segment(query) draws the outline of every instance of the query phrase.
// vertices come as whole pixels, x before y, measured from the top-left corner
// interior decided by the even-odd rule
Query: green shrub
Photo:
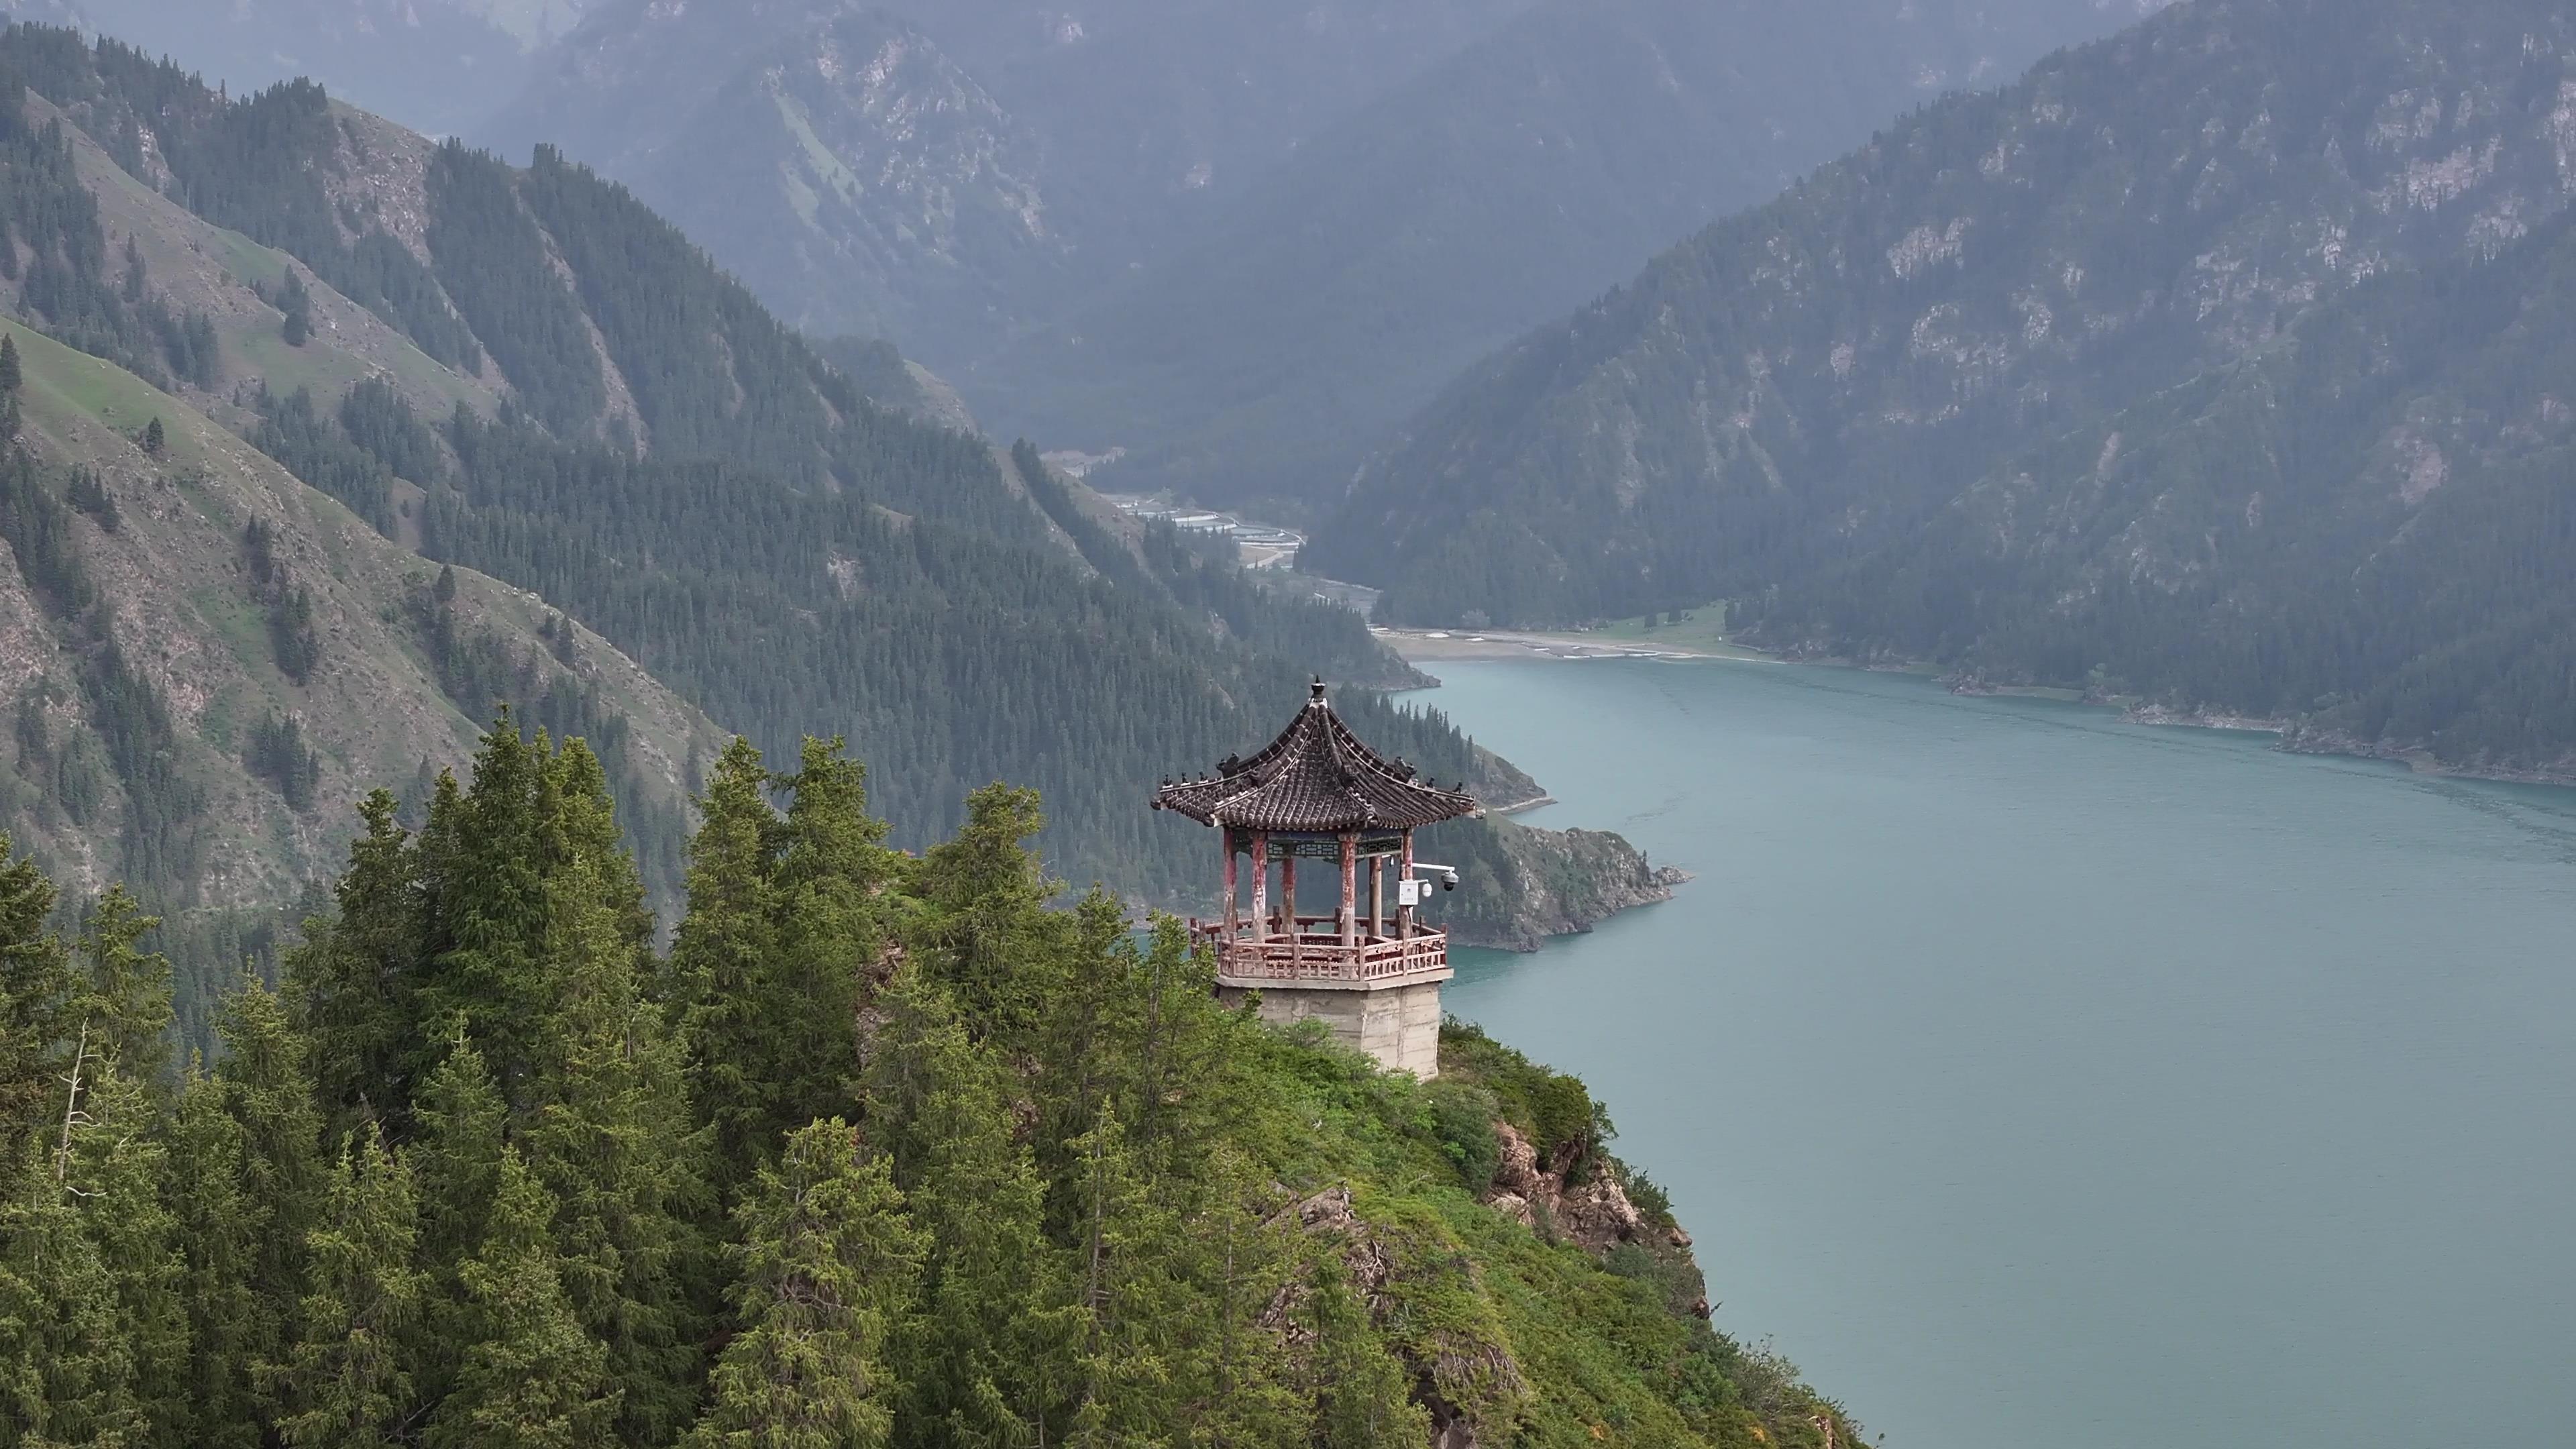
[[[1422,1093],[1429,1109],[1432,1132],[1468,1190],[1481,1195],[1490,1185],[1501,1158],[1500,1141],[1493,1124],[1502,1111],[1493,1093],[1472,1083],[1442,1078],[1426,1084]]]

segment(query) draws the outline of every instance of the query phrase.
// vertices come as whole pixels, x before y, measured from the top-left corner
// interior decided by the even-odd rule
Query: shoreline
[[[1434,630],[1373,626],[1371,632],[1407,663],[1436,660],[1540,658],[1556,662],[1578,662],[1609,658],[1778,664],[1788,662],[1771,655],[1737,646],[1667,645],[1582,632],[1499,630]]]
[[[2559,767],[2463,767],[2442,762],[2424,748],[2365,741],[2334,731],[2310,731],[2293,720],[2217,710],[2181,710],[2127,698],[2103,698],[2072,686],[1996,685],[1942,674],[1939,666],[1921,661],[1886,663],[1834,657],[1789,657],[1738,646],[1660,646],[1581,631],[1435,630],[1373,626],[1371,632],[1407,663],[1444,660],[1535,659],[1566,664],[1617,658],[1669,662],[1709,661],[1735,663],[1794,664],[1921,676],[1961,696],[2041,699],[2117,711],[2125,721],[2143,725],[2271,734],[2283,753],[2371,760],[2404,766],[2420,776],[2576,789],[2576,760]],[[1542,798],[1488,809],[1506,816],[1556,802]]]

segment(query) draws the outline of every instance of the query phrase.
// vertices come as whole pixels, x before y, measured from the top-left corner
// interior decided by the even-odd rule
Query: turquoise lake
[[[1448,1009],[1592,1085],[1620,1125],[1619,1152],[1667,1187],[1706,1267],[1720,1328],[1783,1352],[1894,1449],[2427,1449],[2431,1446],[2576,1444],[2576,791],[2432,779],[2376,763],[2283,754],[2264,736],[2129,725],[2107,710],[1953,695],[1917,679],[1754,663],[1432,662],[1446,687],[1417,696],[1528,769],[1562,802],[1525,819],[1614,829],[1698,878],[1676,897],[1529,956],[1464,952]]]

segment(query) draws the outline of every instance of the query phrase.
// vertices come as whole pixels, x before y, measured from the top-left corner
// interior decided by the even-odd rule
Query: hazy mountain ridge
[[[1480,355],[1591,297],[1680,236],[1723,214],[1765,200],[1905,106],[1957,86],[1994,83],[2051,49],[2157,7],[2153,0],[2023,0],[2006,6],[1930,0],[1845,0],[1793,8],[1655,0],[1549,0],[1339,121],[1253,182],[1176,256],[1116,282],[1053,325],[955,375],[984,412],[1075,446],[1129,448],[1120,485],[1299,513],[1329,499],[1374,440]]]
[[[2576,37],[2564,12],[2531,3],[2334,5],[2248,1],[2183,5],[2115,39],[2054,58],[2005,91],[1931,106],[1768,207],[1717,224],[1569,322],[1541,329],[1479,367],[1418,418],[1317,540],[1314,566],[1389,584],[1394,618],[1565,621],[1734,597],[1746,622],[1778,641],[1860,651],[1896,649],[1926,634],[1824,604],[1832,582],[1893,570],[1942,572],[1943,509],[2022,451],[2272,344],[2305,313],[2390,270],[2481,266],[2564,210],[2576,189]],[[1992,634],[1940,637],[1939,657],[2001,674],[2077,683],[2128,645],[2104,681],[2188,706],[2257,704],[2207,672],[2139,667],[2169,630],[2222,631],[2227,614],[2205,608],[2220,539],[2169,515],[2164,493],[2102,489],[2111,456],[2010,492],[2066,529],[2126,535],[2116,580],[2156,607],[2096,609],[2111,581],[2099,572],[2006,618],[1960,606],[1964,575],[1916,609],[1989,621]],[[2366,630],[2386,623],[2369,602],[2296,591],[2267,605]],[[2306,540],[2353,562],[2408,537],[2401,520],[2375,542],[2327,532]]]
[[[299,77],[311,78],[434,135],[462,132],[524,85],[535,51],[573,27],[588,0],[225,0],[175,5],[165,0],[9,0],[3,7],[18,18],[76,26],[180,57],[189,67],[240,94]]]
[[[544,142],[629,184],[707,244],[785,316],[818,332],[886,335],[945,368],[1047,318],[1074,296],[1165,250],[1233,187],[1381,84],[1450,49],[1523,0],[1227,13],[1151,0],[1123,0],[1071,12],[1011,3],[862,5],[851,0],[754,0],[725,8],[611,0],[547,51],[525,93],[475,132],[510,155]]]
[[[792,0],[719,12],[705,7],[603,9],[563,44],[526,98],[485,128],[493,137],[538,138],[622,180],[691,235],[717,238],[727,265],[794,323],[824,332],[945,335],[985,317],[1003,319],[1061,283],[1071,244],[1055,227],[1039,141],[917,28],[882,11]]]

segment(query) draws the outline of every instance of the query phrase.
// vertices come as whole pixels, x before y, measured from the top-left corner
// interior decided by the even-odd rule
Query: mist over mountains
[[[1365,0],[1292,9],[1126,0],[1089,6],[669,0],[438,0],[308,15],[288,0],[199,15],[181,58],[244,84],[309,72],[362,105],[523,158],[542,143],[637,189],[790,322],[815,334],[884,337],[948,377],[992,425],[1099,452],[1124,448],[1123,484],[1306,515],[1345,481],[1363,446],[1476,356],[1608,286],[1678,234],[1769,194],[1917,100],[2005,78],[2053,46],[2099,34],[2154,7],[2154,0],[1840,0],[1799,8],[1648,0]],[[83,19],[112,33],[154,29],[133,0],[25,0],[28,13]]]

